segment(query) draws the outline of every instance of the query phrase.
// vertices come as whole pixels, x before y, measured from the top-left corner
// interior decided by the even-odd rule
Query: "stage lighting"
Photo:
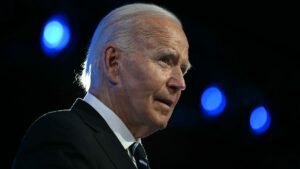
[[[269,113],[264,106],[260,106],[256,108],[252,111],[250,118],[250,126],[253,132],[253,133],[257,134],[261,134],[265,132],[269,127],[271,122],[271,117]]]
[[[43,50],[47,56],[52,57],[52,58],[56,56],[67,46],[70,39],[70,30],[67,22],[65,17],[63,16],[54,16],[50,18],[49,18],[44,27],[42,33],[41,41],[41,45]]]
[[[203,93],[200,100],[203,112],[205,115],[210,116],[217,116],[222,113],[226,105],[226,98],[222,91],[217,87],[215,86],[211,86],[207,88]]]

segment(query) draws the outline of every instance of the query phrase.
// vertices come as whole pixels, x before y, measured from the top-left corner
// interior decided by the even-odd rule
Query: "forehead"
[[[141,21],[137,27],[137,32],[138,34],[146,37],[147,38],[157,38],[161,40],[167,40],[171,39],[173,40],[177,40],[188,45],[188,44],[185,33],[182,29],[181,25],[174,20],[170,18],[159,16],[142,16],[138,19]]]
[[[137,45],[141,48],[144,48],[144,50],[149,50],[149,49],[171,51],[175,52],[179,55],[181,55],[185,57],[187,57],[188,53],[188,47],[189,49],[188,41],[184,32],[181,26],[174,20],[166,17],[156,16],[149,16],[145,17],[141,17],[142,23],[138,25],[136,36]]]

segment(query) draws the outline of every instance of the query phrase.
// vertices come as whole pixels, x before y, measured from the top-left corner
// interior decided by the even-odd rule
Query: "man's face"
[[[146,18],[144,23],[152,25],[141,31],[149,31],[149,37],[144,38],[136,38],[137,50],[134,52],[122,57],[120,67],[120,93],[119,102],[122,102],[121,110],[126,115],[125,120],[129,128],[139,128],[143,127],[147,130],[151,130],[153,132],[159,129],[165,128],[179,99],[182,90],[186,89],[186,85],[183,77],[189,67],[188,54],[188,43],[185,35],[181,28],[172,20],[165,18],[151,17],[153,18]]]

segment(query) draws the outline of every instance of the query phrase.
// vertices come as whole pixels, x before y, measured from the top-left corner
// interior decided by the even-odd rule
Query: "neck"
[[[154,129],[145,124],[137,124],[133,118],[135,116],[127,112],[133,112],[126,109],[128,109],[128,105],[121,105],[123,104],[119,102],[116,100],[120,100],[120,96],[111,92],[112,89],[103,89],[105,88],[94,90],[96,89],[90,87],[89,92],[102,102],[109,108],[119,117],[129,130],[131,132],[135,139],[143,138],[155,132],[157,130],[152,130]],[[117,93],[119,92],[114,92]]]

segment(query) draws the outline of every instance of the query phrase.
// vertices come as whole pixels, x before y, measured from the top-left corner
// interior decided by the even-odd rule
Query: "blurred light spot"
[[[68,25],[64,17],[60,16],[54,16],[49,19],[44,26],[41,41],[41,43],[43,51],[50,57],[54,57],[66,47],[70,39],[70,30]]]
[[[203,110],[206,115],[211,116],[216,116],[220,114],[224,109],[226,105],[226,100],[225,96],[220,89],[214,86],[207,88],[203,93],[201,97],[201,105]]]
[[[269,113],[265,108],[264,106],[260,106],[256,108],[252,111],[250,118],[250,124],[252,131],[256,134],[261,134],[265,132],[269,127],[271,122],[271,118]]]

